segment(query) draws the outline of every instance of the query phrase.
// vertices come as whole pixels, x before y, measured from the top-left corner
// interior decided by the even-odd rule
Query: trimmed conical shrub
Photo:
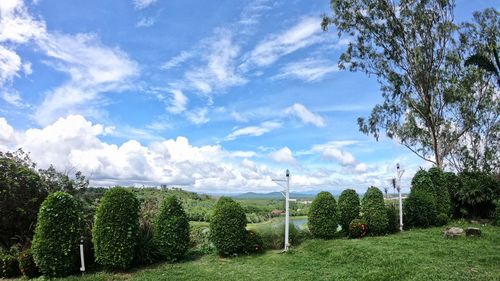
[[[315,237],[327,239],[334,236],[338,226],[338,217],[336,200],[331,193],[323,191],[319,193],[313,201],[310,208],[308,216],[308,226],[310,231]]]
[[[438,212],[437,211],[436,189],[432,180],[429,172],[421,169],[414,176],[412,180],[412,187],[408,198],[404,201],[404,205],[405,225],[408,227],[428,227],[436,224]]]
[[[58,277],[68,275],[78,270],[79,266],[79,242],[80,238],[83,233],[82,214],[81,206],[78,203],[70,194],[63,192],[56,192],[49,195],[42,204],[39,213],[32,246],[33,256],[35,262],[37,266],[44,275],[51,277]]]
[[[349,225],[354,219],[359,218],[360,208],[360,202],[359,197],[355,190],[351,189],[345,189],[341,194],[338,201],[339,221],[342,227],[343,231],[348,232]]]
[[[439,225],[443,225],[447,223],[450,215],[451,215],[451,199],[447,188],[447,184],[445,176],[442,170],[436,167],[433,167],[428,170],[429,175],[433,184],[436,196],[436,206],[437,218],[436,223]]]
[[[246,228],[247,221],[244,211],[240,204],[227,197],[221,197],[216,204],[213,214],[210,220],[210,237],[220,256],[229,256],[242,253],[245,249],[247,231]]]
[[[139,202],[135,195],[130,191],[120,187],[114,187],[106,192],[102,198],[96,212],[94,226],[92,232],[96,261],[107,269],[118,269],[122,270],[131,267],[134,260],[138,236],[139,222],[138,218]]]
[[[368,228],[369,233],[372,235],[382,235],[386,233],[388,229],[389,221],[388,223],[387,212],[386,207],[384,201],[383,194],[378,188],[374,187],[370,187],[367,191],[363,197],[362,202],[362,216],[366,223]]]
[[[156,221],[155,232],[155,238],[164,258],[169,261],[177,261],[183,257],[188,249],[189,241],[189,222],[188,217],[184,210],[180,201],[174,196],[168,196],[164,201],[162,205]]]

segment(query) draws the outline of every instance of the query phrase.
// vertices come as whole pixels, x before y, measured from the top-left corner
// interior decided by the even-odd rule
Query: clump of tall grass
[[[278,222],[280,223],[266,224],[253,229],[262,237],[264,249],[281,249],[284,247],[284,243],[285,223],[283,222]],[[296,227],[293,223],[289,223],[289,243],[292,245],[297,245],[304,240],[310,237],[310,232],[306,229],[300,229]]]

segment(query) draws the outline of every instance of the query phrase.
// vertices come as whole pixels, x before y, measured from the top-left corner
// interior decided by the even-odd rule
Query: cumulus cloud
[[[145,18],[141,18],[136,24],[136,27],[149,27],[155,24],[155,18],[147,17],[143,17]]]
[[[205,108],[196,108],[185,113],[185,115],[190,122],[196,125],[199,125],[204,124],[210,121],[209,117],[207,116],[208,114],[208,108],[204,107]]]
[[[297,164],[297,161],[293,156],[292,152],[288,147],[284,147],[280,149],[269,154],[269,158],[276,162],[281,163],[291,164],[293,165]]]
[[[319,115],[314,113],[307,109],[304,105],[297,103],[296,103],[291,106],[285,109],[285,114],[295,116],[299,118],[303,123],[307,124],[311,124],[317,127],[323,127],[326,125],[324,119]]]
[[[244,136],[260,136],[273,130],[281,127],[282,125],[281,123],[274,121],[264,121],[266,122],[262,122],[259,126],[250,126],[234,130],[234,131],[227,136],[226,136],[225,140],[233,140],[239,137]]]

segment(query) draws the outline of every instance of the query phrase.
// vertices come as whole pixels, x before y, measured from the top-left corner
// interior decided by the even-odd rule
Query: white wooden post
[[[85,268],[84,253],[84,243],[83,236],[80,241],[80,251],[81,265],[80,270],[83,274],[85,272]]]
[[[401,184],[401,178],[405,170],[400,170],[400,167],[398,162],[397,167],[397,188],[399,195],[399,206],[400,224],[400,231],[403,231],[403,208],[402,203]]]

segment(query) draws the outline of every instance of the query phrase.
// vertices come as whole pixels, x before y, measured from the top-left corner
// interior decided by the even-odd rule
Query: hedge
[[[342,227],[342,230],[347,233],[348,231],[349,225],[351,221],[359,217],[360,209],[360,202],[359,197],[355,190],[351,189],[345,189],[341,194],[339,198],[338,204],[339,216],[339,222]]]
[[[43,274],[50,277],[65,276],[77,271],[79,267],[79,241],[83,232],[82,209],[80,204],[70,194],[63,192],[56,192],[49,195],[42,204],[39,213],[32,246],[33,256],[35,262],[37,266]]]
[[[374,187],[370,187],[367,191],[363,197],[362,202],[362,217],[366,222],[370,235],[382,235],[386,233],[388,229],[388,223],[387,213],[384,201],[383,194],[378,188]]]
[[[210,220],[210,238],[216,248],[219,255],[224,256],[230,256],[242,253],[245,249],[246,238],[247,234],[246,227],[246,217],[242,207],[236,202],[230,198],[226,197],[221,197],[215,206],[213,214]]]
[[[334,236],[339,224],[336,201],[332,194],[324,191],[319,193],[313,201],[310,208],[308,216],[308,226],[310,231],[313,236],[326,239],[331,238]]]
[[[115,270],[118,269],[123,270],[131,267],[134,260],[138,236],[139,222],[138,218],[139,202],[135,195],[130,191],[120,187],[115,187],[105,192],[98,207],[96,212],[94,226],[92,232],[95,255],[97,262],[106,268]]]
[[[188,249],[189,243],[190,233],[188,216],[184,210],[180,201],[174,196],[168,196],[164,201],[156,220],[155,235],[156,240],[164,258],[169,261],[176,261],[182,258]]]
[[[449,217],[451,214],[451,201],[449,193],[447,187],[446,178],[442,170],[436,167],[433,167],[428,170],[429,175],[433,184],[436,196],[436,209],[439,219],[435,221],[438,225],[442,225],[446,224],[448,220],[446,217]]]
[[[434,225],[436,218],[437,214],[435,200],[432,193],[427,192],[424,190],[412,190],[409,196],[404,202],[405,226],[410,227],[428,227]]]

